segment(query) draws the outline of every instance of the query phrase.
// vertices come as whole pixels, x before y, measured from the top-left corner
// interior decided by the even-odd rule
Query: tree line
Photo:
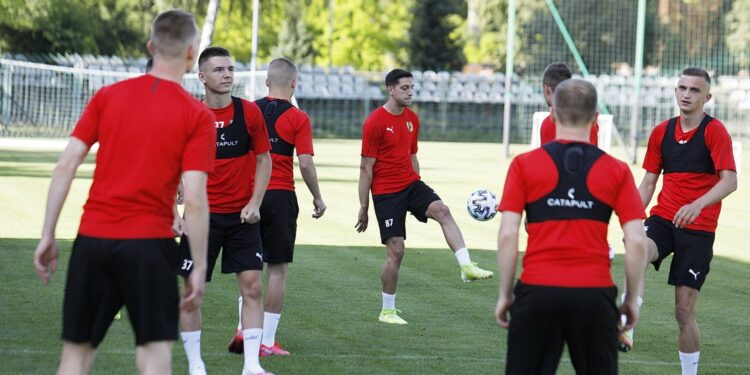
[[[505,62],[508,0],[260,0],[260,10],[257,57],[260,63],[282,54],[302,63],[324,66],[351,66],[359,70],[384,70],[397,65],[426,70],[462,70],[468,65],[500,70]],[[205,20],[208,0],[0,0],[0,52],[31,54],[70,53],[131,57],[144,56],[150,23],[158,12],[174,7],[194,12],[200,27]],[[702,59],[726,65],[728,70],[750,69],[750,0],[648,0],[645,65],[663,67],[673,64]],[[623,64],[632,64],[635,54],[636,1],[606,0],[555,1],[555,5],[584,60],[592,63],[591,72],[612,70]],[[517,1],[514,69],[539,72],[549,61],[562,60],[576,65],[565,44],[561,32],[551,16],[547,0]],[[249,61],[251,54],[252,0],[219,0],[211,44],[226,46],[240,61]]]

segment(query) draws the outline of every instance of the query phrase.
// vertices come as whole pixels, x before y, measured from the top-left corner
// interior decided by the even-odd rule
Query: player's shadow
[[[21,177],[31,177],[50,178],[55,165],[61,152],[4,150],[0,149],[0,176]],[[92,178],[92,172],[87,171],[78,170],[77,178]],[[94,164],[95,156],[91,154],[85,158],[82,164]]]

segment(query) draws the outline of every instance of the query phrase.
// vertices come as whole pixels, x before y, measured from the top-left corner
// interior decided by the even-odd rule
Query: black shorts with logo
[[[265,195],[260,210],[261,217],[260,226],[260,232],[264,250],[263,257],[265,262],[273,264],[290,263],[293,261],[294,248],[296,239],[297,223],[299,212],[299,208],[297,198],[294,191],[282,190],[268,190]]]
[[[710,270],[710,264],[713,254],[714,233],[703,231],[678,228],[671,222],[658,216],[652,215],[644,222],[647,236],[656,243],[658,254],[658,259],[652,263],[657,271],[658,271],[663,260],[673,253],[673,257],[668,278],[668,284],[676,286],[685,286],[700,290]]]
[[[595,288],[573,288],[529,285],[518,282],[514,289],[514,300],[510,310],[510,324],[508,332],[506,374],[555,374],[558,366],[564,345],[567,344],[571,361],[578,374],[617,374],[617,324],[619,315],[615,302],[617,291],[616,287]]]
[[[219,213],[211,213],[208,239],[206,280],[211,281],[213,270],[220,252],[222,256],[221,273],[235,273],[250,270],[263,270],[263,251],[260,236],[259,223],[250,224],[241,222],[240,212],[227,214]],[[192,269],[192,260],[189,249],[189,242],[186,236],[182,236],[180,244],[180,256],[178,266],[178,273],[186,278]]]
[[[66,281],[63,309],[63,324],[62,339],[74,343],[90,343],[95,349],[103,339],[113,319],[122,306],[126,306],[135,336],[136,345],[140,346],[155,341],[173,341],[177,339],[179,312],[179,299],[175,268],[177,260],[177,245],[173,238],[155,239],[105,239],[78,235],[73,245]]]
[[[393,237],[401,237],[406,238],[406,232],[405,223],[407,211],[412,213],[416,219],[422,222],[427,222],[427,209],[431,203],[440,200],[440,197],[427,185],[422,180],[416,180],[400,192],[375,195],[373,197],[374,208],[380,231],[381,241],[384,245],[386,240]]]

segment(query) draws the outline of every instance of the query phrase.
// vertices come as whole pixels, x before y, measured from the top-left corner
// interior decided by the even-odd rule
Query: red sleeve
[[[662,161],[661,146],[665,134],[668,120],[656,126],[652,132],[649,139],[645,157],[643,163],[643,168],[648,172],[656,174],[660,174],[662,170]]]
[[[382,128],[378,125],[379,115],[378,117],[374,111],[366,120],[363,129],[362,145],[361,156],[364,157],[377,158],[381,139],[382,137]]]
[[[599,127],[598,122],[596,122],[592,125],[590,133],[590,143],[594,145],[598,145],[598,137]]]
[[[297,155],[307,154],[314,155],[311,124],[308,116],[302,112],[298,112],[298,117],[295,121],[295,134],[294,143]]]
[[[263,116],[257,105],[251,102],[243,100],[245,120],[247,129],[250,136],[253,147],[253,152],[257,155],[270,151],[271,147],[268,134]]]
[[[415,130],[410,151],[412,155],[416,154],[418,151],[418,142],[420,125],[418,115],[417,117],[416,114],[413,117]]]
[[[709,127],[706,128],[705,135],[706,145],[710,151],[711,158],[714,162],[714,167],[716,171],[725,170],[732,170],[736,171],[735,159],[733,154],[732,141],[731,137],[724,126],[720,121],[714,119]]]
[[[629,168],[622,163],[620,177],[618,193],[613,207],[619,219],[621,226],[626,223],[632,220],[645,219],[645,210],[639,193],[635,184],[635,181]]]
[[[543,121],[540,130],[540,135],[541,145],[543,145],[554,140],[556,136],[556,130],[554,121],[552,115],[548,115]]]
[[[195,123],[183,152],[182,163],[182,172],[191,170],[211,172],[213,169],[213,165],[216,153],[216,130],[214,124],[216,120],[212,112],[201,105],[201,110],[197,115]]]
[[[522,213],[525,207],[526,199],[525,192],[526,190],[523,185],[523,169],[520,157],[513,158],[513,160],[508,170],[501,200],[498,206],[498,211],[508,211]]]
[[[94,95],[85,108],[72,133],[71,136],[78,138],[90,147],[98,141],[98,137],[100,113],[100,103],[103,99],[104,92],[107,88],[103,88]]]

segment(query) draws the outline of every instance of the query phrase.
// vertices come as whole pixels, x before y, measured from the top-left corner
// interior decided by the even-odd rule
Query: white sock
[[[463,266],[471,263],[470,255],[469,254],[468,249],[464,247],[456,251],[454,254],[457,259],[460,266]]]
[[[698,364],[700,355],[700,352],[684,353],[680,351],[679,354],[681,365],[682,371],[682,375],[697,375]]]
[[[239,304],[238,311],[238,323],[237,330],[242,330],[242,322],[241,318],[242,314],[242,307],[243,303],[242,296],[239,296],[238,299],[238,306]]]
[[[265,372],[259,363],[259,354],[261,339],[263,332],[262,328],[243,329],[244,347],[244,362],[243,371],[254,373]]]
[[[395,302],[396,294],[388,294],[384,292],[382,292],[383,307],[381,308],[386,309],[395,309]]]
[[[181,336],[188,361],[188,368],[191,369],[200,364],[203,365],[200,350],[200,343],[201,331],[199,330],[197,331],[180,332]]]
[[[277,330],[281,315],[280,313],[274,313],[264,312],[263,325],[262,344],[268,347],[274,346],[276,340],[275,339],[276,330]]]

